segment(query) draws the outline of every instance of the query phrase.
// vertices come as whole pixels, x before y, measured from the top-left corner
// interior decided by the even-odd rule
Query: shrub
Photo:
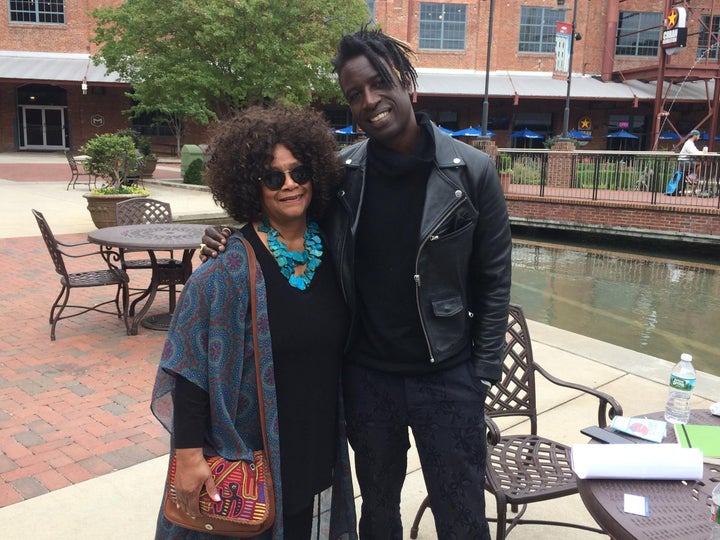
[[[85,168],[92,174],[106,179],[106,188],[118,188],[127,184],[127,172],[137,168],[139,155],[133,140],[130,136],[107,133],[94,136],[79,150],[90,158],[85,163]]]
[[[192,161],[188,166],[183,177],[183,183],[188,184],[199,185],[203,185],[203,172],[205,167],[204,162],[202,159],[199,158]]]

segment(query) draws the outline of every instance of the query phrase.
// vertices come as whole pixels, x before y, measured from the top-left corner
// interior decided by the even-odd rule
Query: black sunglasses
[[[291,170],[285,171],[272,170],[266,173],[259,179],[269,190],[274,191],[280,190],[285,183],[286,173],[289,173],[294,182],[301,186],[312,180],[312,174],[309,168],[302,165],[300,165]]]

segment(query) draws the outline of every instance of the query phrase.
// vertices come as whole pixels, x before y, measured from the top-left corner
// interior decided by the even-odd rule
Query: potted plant
[[[158,160],[157,156],[151,151],[151,142],[149,138],[132,129],[127,129],[117,132],[118,135],[123,135],[131,137],[133,140],[135,147],[141,155],[140,164],[139,164],[141,173],[145,177],[150,177],[154,173]],[[130,173],[128,177],[132,178],[134,174]]]
[[[102,187],[84,195],[88,200],[88,209],[95,225],[99,228],[116,225],[115,205],[119,202],[132,198],[147,197],[151,194],[147,190],[131,185],[129,172],[137,168],[140,155],[131,136],[126,135],[105,133],[94,136],[84,145],[79,150],[88,157],[84,165],[87,171],[96,176],[105,179]]]

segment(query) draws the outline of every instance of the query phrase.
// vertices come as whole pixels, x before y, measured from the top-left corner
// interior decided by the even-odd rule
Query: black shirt
[[[373,140],[369,140],[365,187],[357,231],[355,269],[358,304],[357,325],[349,358],[351,362],[377,369],[401,373],[419,373],[436,369],[429,361],[431,356],[418,313],[414,275],[427,183],[434,158],[435,148],[429,119],[422,114],[418,118],[420,125],[420,138],[414,152],[408,155],[396,153]]]
[[[246,225],[241,231],[253,247],[265,281],[277,396],[280,438],[282,491],[285,515],[291,515],[311,505],[314,495],[331,485],[337,442],[337,404],[342,353],[347,333],[349,319],[328,254],[324,256],[309,287],[303,291],[293,288],[282,274],[275,259],[259,238],[251,225]],[[176,393],[194,404],[189,411],[176,400],[175,421],[175,447],[198,447],[197,434],[205,432],[197,426],[197,409],[204,410],[197,402],[197,391],[208,396],[200,388],[178,378]],[[208,425],[206,415],[200,425]],[[191,388],[190,395],[186,393],[188,384]]]

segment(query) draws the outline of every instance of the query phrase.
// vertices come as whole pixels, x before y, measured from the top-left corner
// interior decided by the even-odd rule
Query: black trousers
[[[407,451],[410,446],[408,428],[412,429],[435,522],[438,539],[468,539],[477,540],[490,538],[485,512],[484,490],[486,451],[484,412],[486,387],[472,372],[468,361],[458,366],[429,375],[407,376],[381,372],[357,366],[346,366],[343,377],[348,438],[355,453],[355,466],[362,499],[361,516],[359,526],[360,538],[364,540],[403,540],[400,512],[400,496],[406,473]]]

